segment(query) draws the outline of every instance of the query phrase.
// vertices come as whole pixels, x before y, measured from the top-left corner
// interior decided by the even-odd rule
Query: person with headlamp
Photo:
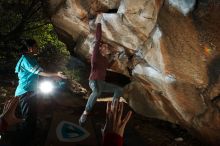
[[[61,73],[63,72],[52,73],[44,72],[42,68],[38,65],[37,61],[34,59],[34,55],[38,53],[38,50],[36,41],[32,39],[27,39],[29,40],[24,41],[22,46],[20,50],[21,55],[22,55],[18,62],[16,66],[15,71],[18,75],[19,83],[16,89],[15,94],[16,97],[19,97],[19,104],[21,111],[21,115],[25,120],[21,127],[21,132],[19,140],[22,144],[16,143],[17,145],[28,146],[30,145],[30,141],[33,137],[35,132],[37,118],[36,105],[36,94],[38,82],[38,78],[39,76],[52,77],[58,77],[66,80],[66,76]]]

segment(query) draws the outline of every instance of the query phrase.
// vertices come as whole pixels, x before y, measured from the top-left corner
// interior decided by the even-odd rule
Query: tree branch
[[[36,0],[32,0],[28,8],[28,10],[27,8],[23,14],[22,12],[22,17],[19,23],[8,33],[4,39],[4,40],[8,40],[12,38],[14,38],[18,35],[22,35],[20,34],[24,32],[22,31],[28,31],[25,29],[26,28],[24,27],[30,23],[29,21],[33,16],[35,14],[40,10],[41,6],[40,3],[41,5],[41,1]],[[29,27],[28,30],[30,30]]]
[[[28,20],[32,17],[38,12],[39,12],[40,8],[41,10],[41,5],[39,5],[35,10],[33,6],[32,12],[29,13],[29,16],[26,17],[26,20]]]

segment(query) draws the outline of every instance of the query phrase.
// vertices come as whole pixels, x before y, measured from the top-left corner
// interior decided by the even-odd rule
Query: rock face
[[[124,88],[124,97],[135,111],[145,116],[152,117],[165,120],[182,125],[207,142],[219,146],[220,128],[219,124],[220,120],[220,65],[220,50],[219,46],[220,34],[219,28],[220,24],[220,17],[218,13],[220,9],[219,2],[204,0],[201,2],[197,2],[196,9],[191,13],[197,1],[180,0],[169,0],[165,1],[159,0],[69,0],[48,0],[46,4],[48,13],[61,39],[68,44],[77,44],[69,49],[82,59],[89,60],[92,48],[92,44],[94,40],[95,24],[96,15],[101,12],[103,13],[102,25],[104,42],[109,44],[118,51],[114,55],[115,62],[110,69],[129,77],[132,81]]]

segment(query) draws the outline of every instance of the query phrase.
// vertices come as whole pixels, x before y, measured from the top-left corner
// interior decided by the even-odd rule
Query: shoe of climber
[[[84,127],[85,124],[88,116],[88,114],[85,114],[83,113],[80,118],[79,121],[79,125],[82,127]]]

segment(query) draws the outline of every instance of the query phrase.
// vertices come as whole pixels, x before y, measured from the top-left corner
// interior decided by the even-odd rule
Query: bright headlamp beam
[[[39,88],[41,92],[47,94],[52,92],[54,88],[53,84],[51,83],[53,82],[48,81],[44,81],[39,84]]]

